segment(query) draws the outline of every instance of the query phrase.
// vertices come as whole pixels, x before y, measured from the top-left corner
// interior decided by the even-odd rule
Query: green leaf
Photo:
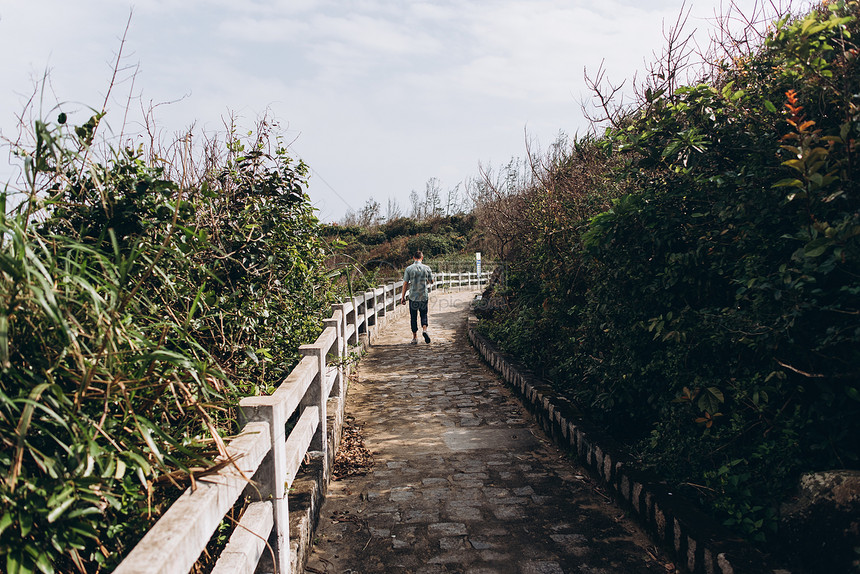
[[[14,550],[7,553],[6,558],[6,574],[21,574],[29,571],[23,570],[20,560],[20,550]]]
[[[253,349],[247,346],[244,348],[244,352],[247,357],[252,360],[255,364],[259,364],[260,361],[257,355]]]
[[[802,173],[804,170],[805,164],[804,160],[798,159],[792,159],[785,161],[781,164],[791,168]]]
[[[0,310],[0,368],[7,369],[11,367],[11,364],[9,358],[9,348],[8,325],[8,318],[4,310]]]
[[[182,327],[187,328],[189,323],[195,314],[197,310],[199,304],[204,294],[206,286],[205,280],[198,289],[184,322]]]
[[[798,188],[803,189],[803,183],[799,179],[793,178],[787,178],[779,181],[771,186],[775,188],[780,187],[794,187]]]
[[[98,538],[98,532],[89,523],[83,522],[78,522],[73,524],[68,527],[68,530],[77,534],[79,534],[85,538],[96,539]]]
[[[32,514],[25,509],[19,507],[18,518],[20,532],[21,538],[25,537],[29,534],[32,529],[33,525],[33,518]]]
[[[136,464],[136,468],[140,469],[145,475],[151,474],[151,466],[142,456],[135,452],[129,451],[124,454],[129,458]]]
[[[164,462],[162,454],[152,436],[153,427],[143,425],[151,425],[151,423],[142,417],[135,417],[139,422],[143,422],[143,424],[140,428],[140,434],[149,448],[151,452],[161,466],[164,466]]]
[[[803,253],[805,257],[814,258],[824,254],[832,244],[832,240],[826,237],[822,237],[808,243],[803,249]]]
[[[764,100],[764,104],[766,109],[770,112],[772,113],[776,113],[777,109],[773,103],[769,100]]]
[[[47,553],[41,552],[37,556],[35,564],[38,569],[44,574],[54,574],[54,570],[51,558]]]
[[[720,405],[725,402],[724,394],[718,387],[707,387],[701,391],[697,404],[701,410],[712,415],[718,412]]]
[[[75,501],[75,497],[69,497],[59,506],[55,508],[48,514],[47,519],[49,523],[55,522]]]
[[[0,535],[10,526],[13,524],[14,520],[12,516],[8,512],[3,514],[0,518]]]
[[[116,464],[116,469],[114,474],[114,478],[118,480],[123,477],[127,468],[125,462],[121,459],[117,459]]]

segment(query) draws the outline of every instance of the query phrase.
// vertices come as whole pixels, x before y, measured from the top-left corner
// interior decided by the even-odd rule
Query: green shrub
[[[432,257],[453,252],[455,248],[454,243],[450,236],[431,234],[433,233],[424,233],[410,237],[407,241],[406,246],[411,255],[418,250],[422,251],[426,257]]]
[[[268,132],[247,144],[230,136],[224,160],[193,185],[178,185],[159,167],[146,166],[138,150],[114,150],[102,160],[89,149],[100,115],[73,131],[62,116],[57,124],[36,123],[38,146],[18,152],[23,158],[29,199],[9,212],[4,191],[0,220],[0,457],[0,556],[7,572],[72,572],[112,568],[187,484],[189,475],[211,466],[223,437],[236,431],[232,408],[243,395],[263,393],[279,382],[296,357],[297,345],[315,337],[330,299],[317,223],[304,188],[305,165],[294,162],[276,140],[270,152]]]
[[[531,359],[596,418],[677,487],[697,497],[742,534],[763,541],[776,527],[776,508],[803,471],[860,466],[857,437],[860,432],[860,391],[856,384],[860,352],[860,210],[854,144],[860,124],[854,96],[860,89],[856,44],[858,3],[849,1],[780,20],[755,55],[726,64],[710,82],[667,91],[646,89],[640,107],[627,113],[599,139],[584,144],[592,159],[583,159],[576,147],[554,163],[546,181],[567,181],[566,175],[578,162],[597,170],[595,189],[582,193],[544,185],[522,191],[527,201],[507,285],[516,294],[518,307],[487,328],[512,349]],[[612,207],[595,216],[593,208],[610,197]]]
[[[411,236],[424,231],[422,223],[410,218],[404,217],[399,217],[383,224],[381,229],[389,241],[401,236]]]
[[[376,229],[362,229],[357,237],[357,241],[365,245],[379,245],[387,241],[389,239],[382,230]]]

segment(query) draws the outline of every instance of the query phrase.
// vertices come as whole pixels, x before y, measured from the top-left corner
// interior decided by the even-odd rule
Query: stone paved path
[[[666,567],[648,555],[655,552],[642,532],[625,517],[623,511],[596,492],[582,471],[546,439],[517,399],[480,360],[466,338],[466,309],[474,294],[433,294],[430,310],[431,344],[409,345],[408,314],[389,325],[359,366],[359,375],[348,391],[347,414],[361,428],[367,448],[374,454],[374,466],[367,475],[332,482],[323,510],[307,571],[331,574],[408,573],[423,574],[446,573],[480,574],[667,573]]]

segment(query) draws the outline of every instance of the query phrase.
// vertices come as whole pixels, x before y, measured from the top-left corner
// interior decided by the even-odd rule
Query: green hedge
[[[627,441],[644,466],[653,468],[746,536],[762,542],[776,530],[778,504],[790,493],[800,472],[860,466],[860,385],[860,207],[855,139],[860,131],[860,114],[853,96],[860,91],[856,43],[858,3],[835,3],[800,17],[785,17],[773,26],[766,42],[753,56],[724,64],[715,80],[673,91],[645,90],[641,104],[598,139],[582,141],[553,169],[559,181],[587,162],[591,171],[591,189],[525,190],[531,206],[520,225],[531,231],[517,243],[507,285],[516,305],[484,328],[507,348],[534,363],[617,436]],[[588,208],[608,201],[612,207],[600,213]]]

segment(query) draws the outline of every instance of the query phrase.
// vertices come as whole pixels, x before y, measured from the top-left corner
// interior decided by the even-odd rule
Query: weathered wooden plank
[[[330,365],[326,367],[326,384],[325,393],[326,397],[331,397],[333,388],[339,388],[335,386],[339,383],[340,369],[335,365]]]
[[[270,448],[269,424],[263,423],[249,423],[243,428],[243,432],[227,446],[227,451],[235,460],[236,464],[227,466],[217,473],[198,480],[196,490],[188,489],[165,513],[115,570],[115,574],[187,574],[196,561],[225,514],[233,505]]]
[[[316,376],[317,372],[317,362],[311,358],[307,357],[303,357],[281,384],[277,388],[270,397],[274,401],[283,402],[287,418],[289,418],[298,406],[306,393],[308,388]],[[246,403],[248,399],[244,399],[240,402],[240,406]],[[269,398],[267,397],[250,397],[252,399]]]
[[[335,327],[326,327],[323,331],[312,344],[323,349],[324,354],[328,354],[337,341],[337,331]]]
[[[273,510],[272,503],[268,501],[254,502],[248,506],[230,538],[229,542],[222,552],[211,574],[254,574],[259,561],[264,552],[268,552],[267,541],[274,525]]]
[[[304,410],[297,423],[288,437],[286,441],[286,464],[287,486],[291,486],[306,454],[313,438],[319,426],[320,419],[318,406],[308,406]]]

